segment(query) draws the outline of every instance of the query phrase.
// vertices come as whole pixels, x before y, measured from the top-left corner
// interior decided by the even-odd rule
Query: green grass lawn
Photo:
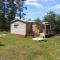
[[[26,38],[19,36],[13,35],[9,33],[5,32],[7,33],[2,34],[4,33],[0,33],[0,35],[3,34],[0,38],[0,60],[60,60],[60,36],[58,35],[56,35],[50,38],[47,38],[46,40],[38,42],[39,41],[33,41],[32,38]]]

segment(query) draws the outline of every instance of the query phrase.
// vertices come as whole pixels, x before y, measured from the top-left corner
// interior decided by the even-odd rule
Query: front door
[[[26,30],[27,34],[28,35],[32,35],[32,23],[27,23],[26,29],[27,28]]]

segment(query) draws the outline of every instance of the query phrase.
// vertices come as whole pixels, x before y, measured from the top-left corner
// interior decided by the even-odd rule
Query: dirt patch
[[[28,53],[28,48],[24,46],[19,46],[13,45],[15,46],[10,45],[12,46],[6,46],[1,48],[0,53],[0,60],[26,60]]]
[[[2,37],[6,36],[6,34],[0,34],[0,37]]]

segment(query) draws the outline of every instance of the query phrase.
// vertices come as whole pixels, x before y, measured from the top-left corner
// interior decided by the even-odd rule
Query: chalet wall
[[[15,34],[26,35],[26,23],[25,23],[18,21],[11,24],[11,33]],[[14,27],[15,24],[17,24],[19,25]]]

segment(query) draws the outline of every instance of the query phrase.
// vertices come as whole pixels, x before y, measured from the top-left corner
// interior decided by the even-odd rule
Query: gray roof
[[[22,19],[18,20],[20,19],[16,19],[10,22],[13,23],[19,21],[25,23],[33,23],[35,21],[33,21],[21,20]]]

